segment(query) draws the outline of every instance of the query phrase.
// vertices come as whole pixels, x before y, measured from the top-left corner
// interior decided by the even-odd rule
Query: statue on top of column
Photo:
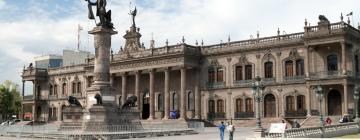
[[[133,24],[131,25],[135,27],[135,18],[137,14],[137,10],[135,6],[135,8],[132,12],[131,9],[129,14],[132,15],[132,18]]]
[[[88,2],[88,18],[90,19],[94,19],[96,23],[96,20],[93,13],[92,8],[92,6],[96,6],[96,16],[98,16],[100,20],[100,22],[95,24],[98,26],[100,26],[112,29],[114,28],[113,25],[113,23],[111,21],[111,10],[106,11],[106,4],[107,4],[106,0],[96,0],[96,2],[91,2],[91,0],[84,0]]]

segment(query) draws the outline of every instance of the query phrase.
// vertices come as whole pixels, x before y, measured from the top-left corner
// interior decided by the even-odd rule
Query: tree
[[[14,115],[19,115],[21,110],[21,99],[19,91],[19,86],[16,84],[8,80],[7,80],[1,84],[0,87],[0,111],[3,119],[8,120],[6,119],[11,119],[11,116]]]

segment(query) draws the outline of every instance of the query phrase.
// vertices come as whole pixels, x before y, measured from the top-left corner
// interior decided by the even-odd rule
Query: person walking
[[[235,128],[233,124],[232,123],[231,121],[227,127],[228,132],[229,130],[229,140],[233,140],[233,134],[235,130]]]
[[[224,140],[224,133],[225,127],[224,122],[220,122],[222,123],[218,126],[220,133],[220,139],[223,140]]]

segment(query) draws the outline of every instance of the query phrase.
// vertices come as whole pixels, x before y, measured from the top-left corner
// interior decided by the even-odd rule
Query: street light
[[[360,86],[356,85],[354,91],[354,95],[355,105],[354,110],[355,108],[355,122],[359,122],[359,117],[358,108],[359,94]]]
[[[262,99],[263,95],[263,90],[264,92],[265,87],[261,81],[261,78],[258,76],[256,76],[253,83],[252,84],[252,93],[254,97],[254,99],[256,103],[256,128],[261,129],[262,127],[261,128],[260,112],[260,103]]]
[[[322,112],[322,104],[323,96],[324,96],[322,87],[319,85],[316,86],[318,87],[315,87],[314,91],[316,95],[317,99],[318,98],[320,106],[319,107],[320,121],[321,126],[323,127],[324,125],[323,117]]]

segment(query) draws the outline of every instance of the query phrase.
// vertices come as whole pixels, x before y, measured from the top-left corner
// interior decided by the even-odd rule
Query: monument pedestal
[[[85,120],[84,116],[85,112],[85,111],[82,107],[78,106],[70,106],[72,105],[65,107],[65,109],[63,111],[63,121],[61,125],[61,130],[82,130],[83,128],[83,123]]]
[[[257,138],[261,138],[265,137],[265,129],[261,128],[255,128],[253,129],[254,133],[254,137]]]
[[[115,131],[133,131],[142,129],[142,127],[140,121],[140,113],[137,109],[136,107],[129,108],[123,109],[117,108],[113,106],[93,105],[89,110],[89,119],[86,123],[86,127],[85,131],[110,131],[108,132]],[[131,130],[127,129],[131,128]]]

